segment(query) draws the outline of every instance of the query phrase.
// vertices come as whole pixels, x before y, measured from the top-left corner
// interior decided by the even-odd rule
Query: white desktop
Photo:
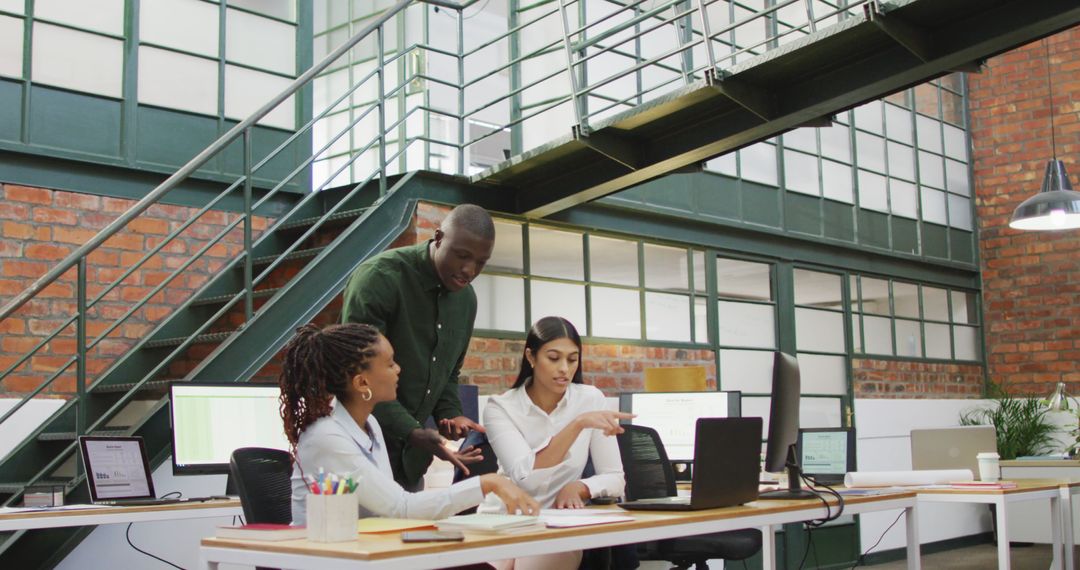
[[[740,391],[705,391],[701,392],[640,392],[620,395],[620,409],[637,415],[630,423],[654,428],[660,436],[670,461],[692,461],[694,456],[694,441],[697,418],[708,417],[720,418],[741,416]]]

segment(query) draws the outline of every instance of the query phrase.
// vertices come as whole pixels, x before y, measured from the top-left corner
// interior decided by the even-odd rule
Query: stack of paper
[[[542,509],[539,519],[549,528],[566,528],[635,521],[634,517],[625,515],[624,511],[613,509]]]
[[[539,517],[520,515],[474,514],[456,516],[435,522],[440,531],[444,530],[465,531],[492,534],[513,534],[545,529],[545,526]]]

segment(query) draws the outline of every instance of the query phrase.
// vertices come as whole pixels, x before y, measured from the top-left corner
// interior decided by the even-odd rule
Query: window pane
[[[945,91],[941,91],[942,102],[943,120],[953,124],[962,125],[964,122],[964,101],[960,95]]]
[[[785,151],[784,158],[785,185],[788,190],[811,195],[819,195],[818,161],[817,157],[794,151]]]
[[[861,282],[862,311],[866,313],[885,315],[890,315],[888,282],[884,280],[862,277]]]
[[[865,348],[866,354],[874,354],[889,355],[893,354],[892,343],[892,330],[891,319],[884,317],[876,317],[865,315],[863,317]]]
[[[24,12],[25,0],[0,0],[0,10],[18,14],[23,14]]]
[[[913,144],[911,117],[911,111],[889,104],[885,105],[886,125],[886,133],[888,138],[909,144]]]
[[[495,245],[491,257],[486,266],[486,270],[519,273],[524,272],[523,253],[522,226],[517,223],[498,220],[494,220],[496,235]]]
[[[945,193],[940,191],[927,188],[922,188],[922,216],[923,220],[944,225],[947,223],[945,200]]]
[[[967,148],[967,136],[963,130],[948,124],[943,124],[944,143],[945,155],[952,158],[966,163],[968,157]]]
[[[230,118],[242,120],[252,114],[273,97],[284,90],[290,83],[290,79],[226,64],[225,75],[226,86],[225,93],[225,115]],[[295,96],[291,96],[260,120],[258,124],[290,130],[295,129]]]
[[[646,312],[646,338],[652,340],[662,340],[682,342],[691,342],[690,319],[690,296],[651,292],[645,292]]]
[[[740,158],[741,175],[743,179],[775,186],[778,184],[777,175],[777,168],[776,151],[774,146],[766,143],[758,143],[738,151]]]
[[[955,357],[958,360],[979,360],[981,351],[978,340],[977,327],[953,326],[953,332],[956,344]]]
[[[946,159],[945,164],[947,188],[950,192],[970,196],[970,181],[968,169],[966,164],[949,159]]]
[[[952,300],[952,310],[953,322],[960,323],[978,324],[978,318],[975,294],[958,291],[951,292]]]
[[[696,343],[705,344],[709,343],[708,333],[707,302],[707,298],[698,296],[694,298],[694,339]]]
[[[949,321],[949,315],[948,308],[947,291],[943,289],[923,286],[922,290],[923,298],[924,320]]]
[[[803,308],[795,308],[796,324],[796,340],[799,350],[843,353],[845,349],[843,322],[844,313]]]
[[[594,236],[589,237],[590,280],[594,282],[604,282],[635,286],[639,286],[638,250],[636,242],[606,238]]]
[[[228,0],[229,6],[236,6],[267,15],[286,20],[292,21],[296,21],[296,4],[295,0]]]
[[[797,305],[842,309],[841,275],[795,268],[794,273],[794,300]]]
[[[944,169],[941,156],[921,151],[918,153],[919,169],[919,179],[921,184],[932,186],[936,188],[945,188]]]
[[[704,165],[704,170],[715,172],[734,177],[737,176],[737,153],[730,152],[726,154],[708,161]]]
[[[950,225],[956,228],[971,231],[973,227],[971,204],[969,199],[965,197],[950,194],[948,197]]]
[[[771,351],[719,350],[720,367],[719,390],[740,390],[744,392],[759,393],[771,393],[772,366],[774,357]]]
[[[218,25],[219,14],[218,8],[211,4],[197,0],[157,0],[150,2],[141,2],[139,10],[139,33],[141,41],[183,50],[212,57],[218,57],[219,34]]]
[[[645,285],[650,288],[683,291],[688,291],[687,251],[683,249],[651,244],[644,244],[645,268]]]
[[[923,83],[915,87],[915,92],[916,112],[935,118],[939,118],[938,107],[938,88],[930,83]]]
[[[770,305],[764,305],[723,301],[718,301],[719,344],[727,346],[762,348],[775,348],[775,326],[774,307]]]
[[[949,325],[932,323],[924,323],[926,339],[926,357],[931,358],[952,359],[950,329]]]
[[[896,179],[891,179],[889,182],[890,189],[891,211],[897,215],[913,219],[917,219],[917,204],[918,200],[917,196],[916,185]]]
[[[933,119],[921,115],[917,115],[918,146],[922,149],[938,153],[942,153],[941,127],[941,123]]]
[[[101,0],[73,2],[69,0],[34,0],[34,17],[71,25],[81,28],[117,35],[123,35],[124,11],[124,0]]]
[[[858,132],[856,135],[856,145],[857,163],[860,168],[865,168],[880,172],[885,172],[885,148],[884,139],[866,133]]]
[[[641,335],[640,326],[640,302],[638,290],[631,290],[592,286],[591,291],[591,312],[592,336],[634,339],[640,339]]]
[[[717,296],[741,299],[766,300],[772,300],[770,264],[758,263],[717,257],[716,262],[717,288]]]
[[[918,357],[922,357],[922,342],[920,325],[920,321],[913,321],[898,319],[895,321],[896,325],[897,343],[897,356]]]
[[[0,75],[21,78],[23,74],[22,64],[23,56],[23,20],[0,15]]]
[[[121,97],[123,42],[97,35],[36,22],[33,29],[33,56],[32,71],[34,82],[117,98]]]
[[[846,394],[846,359],[842,356],[814,355],[801,353],[797,355],[799,363],[802,393],[821,394],[833,394],[842,395]]]
[[[532,279],[530,284],[531,316],[533,322],[537,321],[546,316],[560,316],[568,319],[583,336],[586,332],[585,285],[550,282]]]
[[[855,108],[854,112],[855,118],[855,124],[858,128],[879,134],[883,133],[882,122],[882,103],[878,101],[874,101]]]
[[[707,288],[705,269],[705,257],[703,251],[697,250],[692,253],[694,269],[693,279],[695,292],[701,293],[705,293]]]
[[[861,316],[856,313],[851,314],[852,330],[852,349],[853,353],[863,353],[861,329],[860,325],[861,321]]]
[[[796,149],[815,154],[817,153],[817,145],[815,128],[798,128],[783,134],[783,141],[785,148]]]
[[[850,128],[840,125],[834,126],[820,129],[821,147],[821,152],[823,156],[847,163],[851,163],[850,136]]]
[[[146,46],[140,46],[138,66],[138,101],[142,103],[216,116],[218,112],[218,65],[215,61]]]
[[[294,26],[236,10],[229,9],[226,15],[226,57],[229,61],[248,65],[293,76],[296,71],[296,31]]]
[[[823,193],[824,197],[850,204],[854,203],[854,196],[852,182],[851,167],[845,164],[836,163],[829,160],[822,160],[822,175]]]
[[[890,176],[902,178],[906,180],[915,180],[914,153],[911,147],[895,142],[889,141],[887,144],[889,165],[888,170]]]
[[[529,240],[530,274],[535,275],[542,275],[569,279],[584,280],[582,244],[582,234],[567,232],[534,226],[529,227]]]
[[[859,206],[868,209],[888,213],[888,200],[886,186],[886,177],[863,170],[858,170],[858,176]]]
[[[898,282],[893,282],[893,297],[894,315],[903,317],[920,318],[919,309],[918,286],[914,284]]]
[[[524,310],[524,279],[500,276],[485,275],[481,274],[473,282],[478,302],[474,328],[522,332],[526,329]]]

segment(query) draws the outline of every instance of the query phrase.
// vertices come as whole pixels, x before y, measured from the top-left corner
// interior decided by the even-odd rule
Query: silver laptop
[[[970,469],[976,478],[979,474],[977,454],[983,452],[997,452],[996,431],[993,426],[964,426],[958,427],[931,429],[913,429],[910,434],[911,446],[912,468],[916,470]]]
[[[107,505],[122,505],[131,506],[168,504],[184,501],[177,498],[162,499],[155,496],[153,483],[142,437],[121,437],[79,436],[80,451],[84,465],[92,503]]]

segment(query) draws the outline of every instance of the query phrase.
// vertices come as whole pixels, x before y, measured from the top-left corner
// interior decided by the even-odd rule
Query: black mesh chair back
[[[291,456],[287,451],[264,448],[251,447],[235,449],[230,460],[230,473],[240,498],[246,523],[265,523],[288,524],[292,522],[291,507],[291,483],[292,463]]]
[[[624,425],[625,432],[617,436],[626,482],[626,500],[634,500],[675,496],[677,492],[674,472],[658,433],[654,429],[639,425]]]
[[[483,457],[482,461],[468,465],[469,473],[468,475],[456,467],[453,482],[458,482],[479,475],[494,473],[498,472],[498,462],[491,445],[488,441],[485,434],[475,431],[470,431],[466,436],[459,449],[462,450],[471,445],[480,449]]]

